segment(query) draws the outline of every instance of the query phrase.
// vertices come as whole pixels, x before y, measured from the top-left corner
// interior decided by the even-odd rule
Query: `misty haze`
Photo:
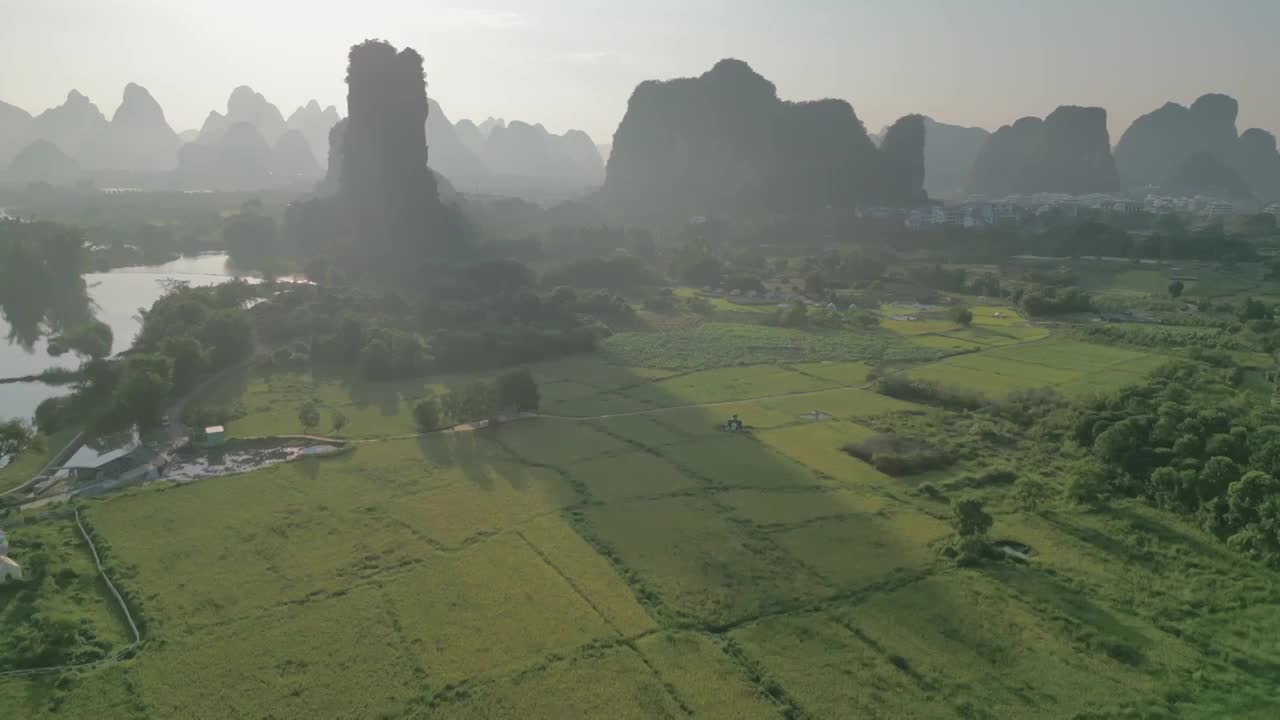
[[[183,718],[653,718],[1258,719],[1280,718],[1280,187],[1280,97],[1274,91],[1280,4],[1249,0],[1220,5],[1174,0],[836,2],[452,3],[380,0],[342,8],[298,2],[0,1],[0,718]]]

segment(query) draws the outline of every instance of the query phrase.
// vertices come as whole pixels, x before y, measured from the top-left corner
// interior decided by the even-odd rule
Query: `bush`
[[[441,423],[441,416],[440,405],[433,397],[419,401],[414,408],[414,419],[420,429],[424,432],[429,432],[438,429]]]
[[[981,395],[964,389],[943,386],[930,381],[914,379],[899,375],[881,378],[876,384],[876,391],[882,394],[899,399],[935,405],[954,410],[978,410],[988,403]]]
[[[917,474],[949,465],[953,461],[947,452],[918,439],[886,434],[882,434],[859,442],[846,444],[842,449],[848,454],[872,465],[882,472],[892,476],[903,476]]]

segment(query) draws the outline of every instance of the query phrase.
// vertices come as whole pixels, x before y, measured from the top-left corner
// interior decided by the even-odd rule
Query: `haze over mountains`
[[[612,143],[599,145],[578,129],[555,135],[538,123],[492,118],[452,122],[441,105],[429,97],[424,129],[434,171],[463,193],[518,196],[543,202],[580,197],[601,187],[603,204],[640,213],[702,213],[747,206],[765,211],[923,203],[928,198],[994,197],[1041,192],[1079,194],[1153,190],[1268,202],[1280,200],[1280,158],[1274,134],[1257,128],[1237,132],[1238,103],[1228,96],[1208,93],[1187,106],[1171,102],[1135,120],[1111,148],[1104,108],[1061,106],[1044,118],[1026,117],[992,132],[922,117],[870,137],[851,106],[843,100],[781,101],[773,85],[740,60],[724,60],[699,77],[643,82],[635,89]],[[144,88],[130,82],[110,119],[90,98],[72,89],[62,104],[35,114],[0,101],[0,175],[13,181],[66,183],[90,176],[100,182],[198,189],[254,189],[277,186],[306,187],[324,177],[329,163],[330,133],[341,118],[337,109],[312,100],[286,116],[264,96],[245,85],[232,90],[224,110],[211,110],[198,131],[174,132],[160,103]]]
[[[21,108],[0,102],[0,173],[20,181],[70,182],[83,175],[120,174],[166,174],[167,185],[200,189],[246,189],[312,183],[324,176],[329,154],[329,133],[341,118],[335,106],[322,107],[314,100],[296,109],[287,117],[263,95],[244,85],[233,89],[224,111],[211,110],[199,130],[176,133],[166,120],[161,105],[141,86],[131,83],[124,90],[122,101],[110,121],[90,99],[73,89],[63,104],[34,116]],[[603,183],[604,164],[591,138],[577,129],[557,136],[536,123],[491,121],[478,125],[464,119],[456,128],[433,99],[425,126],[427,142],[432,146],[432,168],[472,193],[521,194],[523,190],[552,189],[553,194],[568,195],[592,190]],[[9,168],[20,152],[38,141],[45,143],[31,148],[18,168]]]

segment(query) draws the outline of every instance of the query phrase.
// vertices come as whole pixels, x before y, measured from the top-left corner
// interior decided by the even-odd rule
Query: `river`
[[[225,253],[182,258],[160,265],[117,269],[103,273],[91,273],[83,275],[88,295],[88,312],[111,327],[113,334],[113,354],[129,348],[141,324],[139,309],[150,308],[172,282],[183,282],[193,286],[217,285],[239,277],[251,278],[229,266]],[[46,339],[42,336],[27,344],[10,323],[10,318],[0,312],[0,378],[34,375],[48,368],[75,368],[80,358],[70,353],[57,358],[48,355]],[[37,405],[43,400],[68,393],[71,388],[36,382],[0,383],[0,420],[16,417],[31,420]]]

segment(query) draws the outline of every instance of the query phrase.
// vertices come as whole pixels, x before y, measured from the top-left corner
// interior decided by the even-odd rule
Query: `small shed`
[[[224,426],[218,425],[205,428],[205,435],[207,447],[217,447],[223,445],[226,440],[226,434]]]
[[[16,562],[9,557],[0,555],[0,585],[10,581],[21,581],[23,577],[22,567]]]

